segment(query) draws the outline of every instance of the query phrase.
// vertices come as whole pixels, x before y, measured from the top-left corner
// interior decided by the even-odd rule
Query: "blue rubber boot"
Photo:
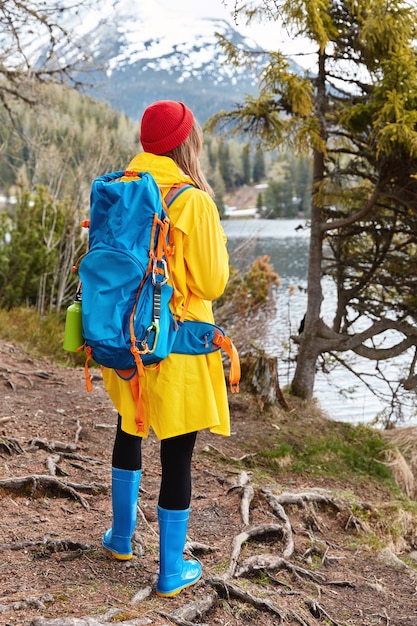
[[[137,517],[137,507],[140,481],[142,470],[125,470],[112,467],[112,498],[113,520],[112,527],[105,532],[103,536],[102,544],[105,549],[109,550],[114,557],[119,560],[128,560],[132,558],[132,553],[131,538],[135,528]]]
[[[197,560],[192,559],[184,561],[183,554],[186,538],[189,514],[190,509],[180,510],[168,510],[158,506],[158,518],[160,534],[160,571],[156,589],[156,594],[161,597],[169,597],[174,596],[187,587],[196,583],[200,578],[202,574],[202,570],[200,565]]]

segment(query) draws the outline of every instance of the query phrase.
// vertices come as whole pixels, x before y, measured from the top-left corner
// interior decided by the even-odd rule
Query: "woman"
[[[137,432],[136,407],[129,382],[121,379],[113,370],[104,368],[103,375],[105,386],[119,414],[112,459],[112,496],[113,518],[112,527],[104,533],[103,544],[116,558],[124,560],[132,557],[131,537],[136,523],[137,501],[142,468],[141,443],[151,427],[161,442],[160,451],[162,474],[158,504],[158,520],[160,532],[160,568],[156,591],[159,596],[168,597],[197,582],[203,573],[197,560],[183,560],[191,497],[191,462],[197,431],[208,428],[214,433],[226,436],[230,434],[229,411],[221,355],[218,351],[207,355],[171,354],[157,366],[148,367],[140,382],[145,418],[143,432]],[[177,193],[169,209],[175,253],[170,261],[170,281],[174,287],[173,312],[178,319],[186,309],[185,319],[213,322],[212,301],[223,293],[229,274],[226,240],[212,196],[212,191],[201,170],[199,159],[202,149],[202,136],[192,111],[182,102],[160,101],[148,107],[142,116],[140,138],[144,151],[133,158],[127,170],[152,173],[165,198],[171,198]],[[193,185],[182,190],[177,188]]]

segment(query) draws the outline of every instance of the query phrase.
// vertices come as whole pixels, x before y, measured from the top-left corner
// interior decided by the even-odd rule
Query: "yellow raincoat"
[[[227,392],[220,351],[205,355],[193,355],[171,354],[160,363],[145,368],[145,376],[140,378],[140,382],[145,418],[144,431],[138,432],[135,420],[136,406],[129,382],[121,379],[112,369],[102,368],[104,384],[115,407],[122,417],[122,429],[129,434],[147,437],[151,427],[160,440],[207,428],[215,433],[226,436],[230,434],[230,424]],[[175,287],[174,315],[180,318],[188,293],[192,292],[185,319],[214,322],[211,301],[223,294],[229,274],[226,240],[215,204],[207,193],[195,188],[184,190],[173,203],[169,211],[175,248],[175,253],[170,259],[170,281]],[[182,173],[172,159],[144,152],[135,156],[127,169],[134,171],[149,171],[154,177],[164,195],[177,183],[194,183],[191,179]]]

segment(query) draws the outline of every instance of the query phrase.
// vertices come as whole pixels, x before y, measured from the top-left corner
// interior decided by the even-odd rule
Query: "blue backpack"
[[[89,249],[80,261],[78,269],[82,287],[82,331],[87,358],[93,358],[98,364],[116,370],[121,377],[129,380],[137,375],[142,376],[146,365],[157,363],[173,352],[187,354],[203,354],[224,348],[231,358],[230,385],[232,391],[238,391],[240,368],[236,349],[220,327],[210,323],[184,320],[187,304],[181,320],[175,319],[169,305],[174,289],[168,282],[170,257],[175,251],[170,243],[168,207],[153,176],[147,172],[116,171],[99,177],[93,182],[90,197]],[[170,204],[191,184],[170,191]],[[92,386],[87,379],[87,389]]]

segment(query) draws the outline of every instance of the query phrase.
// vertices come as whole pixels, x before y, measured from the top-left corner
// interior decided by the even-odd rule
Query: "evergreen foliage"
[[[0,108],[0,136],[2,148],[0,152],[0,188],[7,193],[14,193],[14,185],[25,186],[32,190],[38,185],[44,185],[53,196],[59,198],[70,197],[78,204],[87,204],[91,180],[104,171],[121,168],[139,147],[138,125],[130,121],[125,115],[115,112],[107,104],[82,95],[72,89],[56,85],[50,85],[43,88],[39,103],[33,106],[22,103],[15,105],[14,122],[11,126],[6,109]]]
[[[10,308],[22,305],[36,307],[41,313],[67,305],[75,290],[75,279],[72,275],[71,268],[78,255],[85,251],[86,241],[82,236],[81,221],[88,218],[91,180],[106,171],[122,168],[138,148],[138,129],[126,116],[116,113],[107,105],[83,96],[71,89],[55,85],[44,86],[39,105],[31,107],[22,103],[17,105],[14,114],[14,126],[10,125],[6,110],[0,108],[0,135],[3,141],[0,153],[0,185],[4,195],[13,197],[15,202],[0,208],[0,257],[2,264],[0,275],[0,306]]]
[[[258,147],[255,152],[253,163],[252,177],[254,182],[257,183],[261,182],[265,176],[265,163],[263,151]]]
[[[76,277],[70,272],[74,261],[85,251],[86,237],[81,228],[81,221],[88,217],[91,180],[104,172],[123,168],[139,148],[138,126],[125,116],[114,111],[106,104],[82,95],[70,88],[52,84],[42,87],[37,105],[16,103],[12,125],[6,109],[0,107],[0,190],[4,196],[13,198],[14,202],[0,206],[0,307],[33,306],[42,314],[55,309],[59,311],[70,302],[76,288]],[[297,215],[299,208],[290,201],[294,193],[294,185],[287,189],[278,210],[273,178],[276,155],[253,150],[235,140],[225,141],[215,137],[207,137],[204,144],[203,165],[215,193],[215,198],[221,217],[225,215],[224,194],[247,184],[252,184],[254,177],[265,182],[271,179],[267,193],[263,195],[262,214],[274,217]],[[280,157],[281,162],[294,161],[293,157]],[[309,185],[308,180],[302,177],[302,185]]]
[[[81,231],[79,221],[70,204],[53,198],[44,187],[40,187],[36,193],[32,194],[25,190],[13,208],[0,214],[0,239],[3,243],[0,247],[2,270],[0,274],[0,305],[8,309],[20,306],[32,306],[42,313],[55,308],[59,309],[64,299],[69,296],[68,289],[75,289],[75,278],[71,281],[71,268],[76,252],[82,248]]]
[[[296,156],[290,153],[281,153],[266,151],[259,146],[254,150],[247,145],[240,143],[233,139],[221,140],[216,136],[208,134],[205,141],[204,152],[204,165],[208,175],[208,179],[215,192],[215,199],[221,216],[224,217],[224,206],[223,197],[225,193],[232,192],[245,185],[255,185],[261,183],[267,186],[266,193],[262,196],[263,204],[258,206],[260,216],[272,219],[277,218],[293,218],[302,214],[308,217],[310,208],[309,203],[309,195],[312,183],[312,158],[305,156]]]
[[[279,149],[313,157],[312,186],[296,193],[305,202],[308,193],[311,210],[311,230],[305,332],[293,339],[300,345],[292,392],[306,399],[312,398],[318,358],[321,354],[351,350],[378,363],[402,355],[407,363],[402,380],[393,381],[377,372],[386,383],[392,400],[390,413],[401,416],[401,404],[398,399],[402,389],[417,389],[417,332],[415,308],[415,259],[417,247],[417,53],[416,48],[417,6],[400,0],[285,0],[277,2],[263,0],[255,7],[235,7],[237,13],[244,12],[249,18],[274,20],[295,38],[302,36],[311,42],[316,63],[314,70],[301,76],[292,71],[290,61],[281,52],[272,52],[260,80],[258,95],[249,97],[232,111],[219,113],[208,122],[210,128],[250,134],[251,141],[268,149]],[[332,325],[323,322],[321,278],[328,273],[336,282],[336,298]],[[279,210],[289,186],[297,178],[292,171],[288,179],[276,180],[269,192],[274,201],[273,210]],[[247,54],[224,41],[231,63],[244,64]]]

